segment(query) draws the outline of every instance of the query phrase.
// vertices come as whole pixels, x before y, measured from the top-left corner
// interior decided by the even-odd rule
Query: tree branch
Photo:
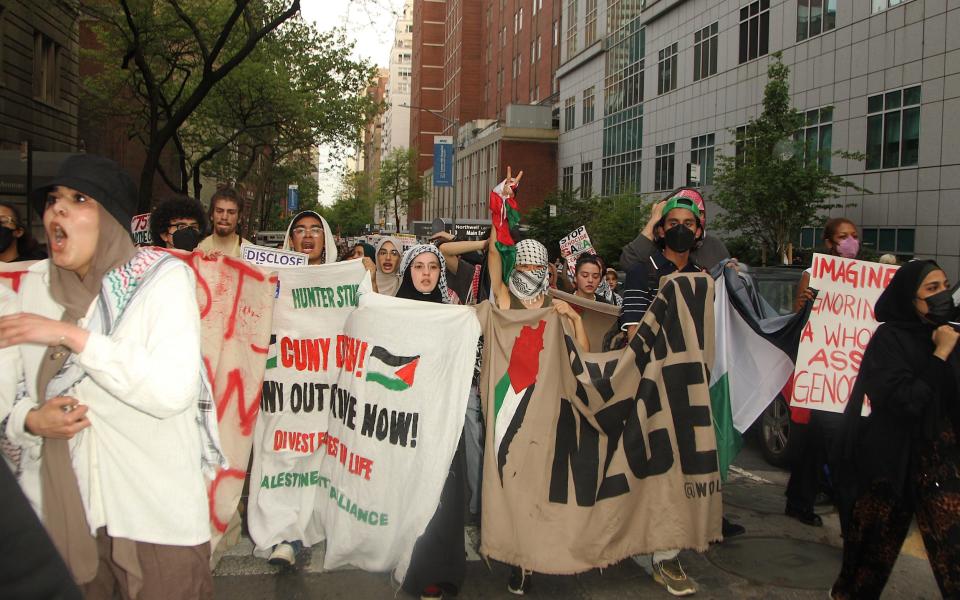
[[[205,64],[209,60],[210,52],[196,24],[183,10],[177,0],[168,0],[168,2],[177,14],[181,21],[183,21],[191,31],[199,47],[202,56]]]

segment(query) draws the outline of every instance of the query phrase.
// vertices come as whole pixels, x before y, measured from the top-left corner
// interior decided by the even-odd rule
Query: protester
[[[0,202],[0,262],[14,262],[32,260],[41,260],[47,257],[26,228],[15,207],[11,204],[4,202]]]
[[[690,198],[675,196],[662,206],[660,218],[653,229],[658,249],[645,260],[634,265],[627,272],[621,319],[621,327],[631,340],[636,333],[640,323],[658,291],[661,277],[674,273],[697,273],[703,270],[691,257],[691,252],[697,241],[702,239],[703,233],[700,208]],[[679,558],[679,549],[669,549],[654,552],[652,559],[653,578],[673,595],[678,596],[693,595],[697,590],[695,582],[685,573]],[[655,518],[664,518],[662,514]]]
[[[231,187],[225,187],[217,190],[211,199],[210,218],[213,228],[213,232],[199,243],[197,249],[214,256],[225,255],[223,256],[239,257],[241,253],[241,244],[246,241],[238,233],[238,225],[241,212],[241,202],[235,189]]]
[[[878,263],[882,264],[893,265],[898,265],[898,260],[896,255],[887,253],[882,255],[878,258]]]
[[[437,509],[422,535],[417,539],[402,587],[406,591],[423,599],[443,598],[444,594],[457,595],[465,577],[466,561],[464,550],[464,480],[466,468],[464,443],[462,433],[444,484]],[[404,254],[399,270],[401,282],[395,297],[422,301],[448,304],[445,260],[441,252],[432,244],[421,244],[410,249]]]
[[[320,214],[311,210],[306,210],[296,214],[289,224],[282,248],[284,250],[291,250],[307,254],[309,265],[337,263],[337,250],[334,238],[328,223]]]
[[[960,408],[957,403],[960,386],[960,358],[955,350],[960,334],[949,322],[956,320],[956,311],[945,272],[932,260],[909,261],[898,270],[874,306],[879,325],[865,351],[855,389],[845,409],[841,454],[850,467],[856,493],[849,522],[844,532],[843,566],[830,594],[833,599],[879,598],[907,535],[911,520],[915,516],[939,589],[944,598],[960,598],[960,466],[957,432],[960,428]],[[869,397],[870,416],[860,417],[864,400]]]
[[[208,385],[204,386],[199,313],[193,271],[179,259],[151,248],[136,249],[128,229],[138,194],[132,179],[114,162],[98,156],[82,154],[65,159],[53,181],[30,194],[31,202],[42,216],[52,259],[32,266],[20,284],[21,313],[0,318],[0,347],[19,346],[26,392],[11,409],[2,434],[20,450],[20,483],[87,599],[111,599],[117,587],[123,598],[212,598],[209,512],[204,476],[225,465],[219,445]]]
[[[825,470],[832,441],[842,422],[840,414],[797,407],[791,407],[791,418],[793,426],[791,432],[792,441],[790,452],[791,472],[785,493],[786,498],[785,515],[813,527],[823,526],[822,518],[814,512],[818,494],[823,489],[832,495],[832,487]],[[855,223],[843,217],[828,220],[824,227],[823,242],[828,254],[851,259],[856,258],[859,251],[858,233]],[[812,270],[808,268],[802,275],[799,283],[794,306],[795,312],[802,310],[807,302],[813,301],[814,293],[809,284]]]
[[[618,293],[619,277],[617,271],[611,267],[607,267],[604,276],[607,283],[610,289],[614,293]]]
[[[500,309],[534,309],[551,307],[566,319],[581,350],[585,352],[590,352],[589,340],[580,317],[567,302],[551,298],[549,292],[548,250],[538,241],[527,238],[516,243],[516,260],[512,272],[506,274],[507,284],[504,285],[503,263],[497,248],[497,230],[493,228],[488,241],[488,266],[492,297]],[[516,595],[523,595],[531,589],[533,572],[520,565],[513,565],[507,587],[508,591]],[[501,185],[504,197],[512,196],[522,176],[522,171],[513,179],[508,168],[507,178]]]
[[[153,241],[155,245],[189,251],[193,251],[199,244],[207,228],[205,215],[201,204],[195,199],[185,196],[177,196],[163,201],[156,206],[150,215],[150,227]]]
[[[691,250],[691,260],[709,270],[723,260],[730,257],[729,252],[721,240],[714,236],[706,236],[706,214],[705,205],[702,195],[696,190],[692,188],[679,188],[663,200],[653,205],[650,218],[641,233],[631,242],[623,248],[620,258],[620,267],[627,271],[632,267],[647,260],[657,249],[655,242],[655,230],[661,220],[663,208],[669,201],[675,198],[687,198],[694,202],[700,213],[700,226],[703,232]]]
[[[335,240],[328,223],[320,214],[311,210],[304,210],[295,215],[288,226],[282,249],[305,253],[308,257],[308,265],[328,264],[337,262],[337,249]],[[275,545],[268,559],[269,563],[276,566],[289,567],[296,564],[297,557],[303,548],[302,540],[285,540]]]
[[[458,294],[464,305],[474,305],[489,298],[489,280],[484,265],[486,261],[485,251],[488,245],[488,239],[472,241],[459,241],[450,233],[442,231],[429,238],[437,244],[446,261],[446,273],[450,288]],[[483,340],[482,335],[478,343],[477,356],[465,418],[464,437],[467,482],[470,494],[468,505],[471,524],[480,523],[482,473],[484,452],[483,447],[484,427],[479,386]],[[463,257],[472,257],[473,263]]]
[[[575,290],[574,295],[583,298],[600,302],[606,302],[606,298],[596,292],[602,280],[602,264],[598,256],[585,252],[578,257],[576,263],[574,273],[574,284]]]
[[[398,239],[393,237],[382,237],[376,247],[376,264],[375,283],[377,292],[386,295],[394,295],[399,288],[400,280],[397,274],[400,262],[402,245]]]
[[[365,257],[372,261],[376,261],[376,248],[365,241],[358,241],[354,246],[351,258],[356,259],[361,259]]]

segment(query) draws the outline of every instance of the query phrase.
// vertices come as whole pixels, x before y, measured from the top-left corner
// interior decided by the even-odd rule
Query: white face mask
[[[535,299],[546,291],[548,285],[548,270],[545,266],[529,271],[522,271],[518,269],[514,269],[509,279],[508,286],[513,295],[522,301],[530,301]]]

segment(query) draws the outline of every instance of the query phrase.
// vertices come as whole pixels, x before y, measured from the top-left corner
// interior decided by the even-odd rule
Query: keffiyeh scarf
[[[546,248],[538,241],[531,239],[525,239],[516,244],[516,265],[537,265],[536,269],[524,271],[514,268],[508,279],[508,287],[512,294],[521,301],[530,301],[545,293],[549,285],[548,254]]]

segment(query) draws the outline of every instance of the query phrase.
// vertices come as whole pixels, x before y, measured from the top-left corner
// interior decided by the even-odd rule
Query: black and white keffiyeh
[[[509,278],[508,287],[513,295],[522,301],[530,301],[545,293],[549,286],[548,254],[546,248],[538,241],[531,239],[524,239],[516,244],[516,265],[533,265],[538,267],[532,270],[521,270],[515,267]]]
[[[436,299],[445,304],[450,304],[451,302],[447,287],[445,259],[437,247],[432,244],[421,244],[408,249],[403,256],[399,267],[400,287],[396,294],[397,297],[404,297],[414,299]],[[416,257],[425,252],[429,252],[438,257],[440,268],[440,274],[436,288],[431,292],[425,294],[416,290],[413,285],[411,275],[406,272]]]

